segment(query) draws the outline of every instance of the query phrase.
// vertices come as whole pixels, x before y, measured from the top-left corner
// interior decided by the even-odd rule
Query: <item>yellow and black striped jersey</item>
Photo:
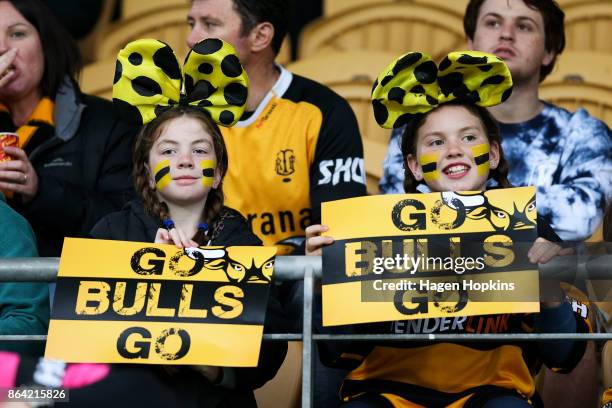
[[[320,222],[320,202],[357,196],[366,194],[362,143],[355,116],[347,102],[328,88],[311,80],[295,75],[279,66],[280,78],[252,114],[238,122],[237,126],[222,129],[229,156],[229,170],[223,182],[227,205],[240,211],[249,221],[254,231],[266,245],[277,245],[280,255],[292,252],[303,243],[304,231],[308,225]]]

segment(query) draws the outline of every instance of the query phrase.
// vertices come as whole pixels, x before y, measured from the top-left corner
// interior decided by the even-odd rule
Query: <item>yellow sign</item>
[[[323,322],[324,326],[385,321],[508,313],[539,312],[539,280],[537,266],[528,262],[527,253],[537,235],[537,216],[534,187],[523,187],[474,192],[371,196],[322,203],[322,222],[330,227],[326,235],[334,237],[335,243],[323,249]]]
[[[276,251],[275,247],[208,247],[181,249],[169,245],[116,241],[66,238],[64,242],[46,348],[45,357],[72,362],[85,362],[210,365],[238,367],[252,367],[257,365],[262,337],[265,314]]]

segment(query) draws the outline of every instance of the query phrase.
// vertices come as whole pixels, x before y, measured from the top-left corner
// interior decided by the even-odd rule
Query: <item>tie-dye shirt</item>
[[[559,107],[546,103],[543,111],[533,119],[519,124],[500,124],[503,151],[510,167],[509,180],[515,186],[537,185],[538,199],[538,212],[554,229],[564,241],[578,241],[589,237],[600,224],[606,204],[612,199],[612,133],[606,124],[594,118],[583,108],[573,113]],[[400,146],[403,129],[396,129],[392,133],[388,151],[383,164],[384,174],[380,181],[380,189],[384,194],[403,193],[404,168]]]

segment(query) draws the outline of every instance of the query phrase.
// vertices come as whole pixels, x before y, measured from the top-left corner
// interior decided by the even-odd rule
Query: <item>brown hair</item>
[[[496,143],[499,148],[499,162],[497,168],[490,171],[489,177],[497,181],[499,187],[505,188],[512,187],[507,178],[509,167],[502,150],[500,132],[497,123],[486,109],[476,105],[462,103],[460,102],[450,102],[439,106],[439,107],[425,114],[417,114],[406,124],[402,138],[401,147],[405,172],[404,187],[406,193],[414,193],[418,191],[417,187],[419,183],[416,179],[407,165],[407,158],[409,154],[416,156],[416,144],[418,137],[417,132],[423,125],[428,115],[441,107],[450,106],[462,106],[475,116],[479,118],[486,132],[487,137],[490,144]]]
[[[227,151],[220,130],[207,113],[199,109],[191,107],[177,106],[166,111],[142,128],[136,140],[133,157],[133,176],[136,189],[141,195],[146,213],[163,221],[169,219],[167,204],[159,200],[154,187],[151,187],[149,171],[146,167],[149,161],[149,154],[155,141],[160,135],[169,121],[184,116],[197,120],[212,137],[214,149],[217,161],[217,169],[221,174],[221,181],[218,186],[209,192],[202,214],[202,221],[209,224],[208,231],[214,231],[214,223],[222,209],[224,198],[222,188],[222,181],[227,171],[228,165]],[[210,232],[205,235],[203,231],[199,230],[193,239],[199,244],[204,244],[207,239],[212,239]]]
[[[565,14],[554,0],[522,0],[526,6],[539,12],[542,16],[544,24],[545,38],[545,47],[548,52],[554,52],[554,57],[550,64],[546,66],[542,65],[540,71],[540,83],[550,74],[554,67],[557,56],[563,52],[566,42],[564,30],[564,20]],[[467,6],[463,21],[464,31],[466,35],[470,40],[474,39],[479,14],[481,6],[487,0],[470,0]]]

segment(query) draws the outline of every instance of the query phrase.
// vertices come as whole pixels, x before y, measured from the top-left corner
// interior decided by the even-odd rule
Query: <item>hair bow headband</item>
[[[236,54],[235,50],[230,44],[218,39],[206,39],[196,44],[188,54],[182,68],[170,46],[160,41],[152,39],[141,39],[129,43],[118,53],[113,89],[113,101],[118,111],[127,121],[138,124],[146,124],[171,107],[178,104],[200,108],[208,112],[213,120],[219,125],[232,126],[238,121],[245,109],[248,95],[248,78]]]
[[[503,60],[491,54],[475,51],[456,51],[448,54],[437,67],[429,55],[417,52],[408,53],[391,63],[379,76],[373,85],[372,100],[375,118],[378,124],[385,128],[398,128],[407,123],[413,115],[430,111],[439,105],[454,100],[486,107],[497,105],[505,101],[511,94],[513,85],[510,72]]]

